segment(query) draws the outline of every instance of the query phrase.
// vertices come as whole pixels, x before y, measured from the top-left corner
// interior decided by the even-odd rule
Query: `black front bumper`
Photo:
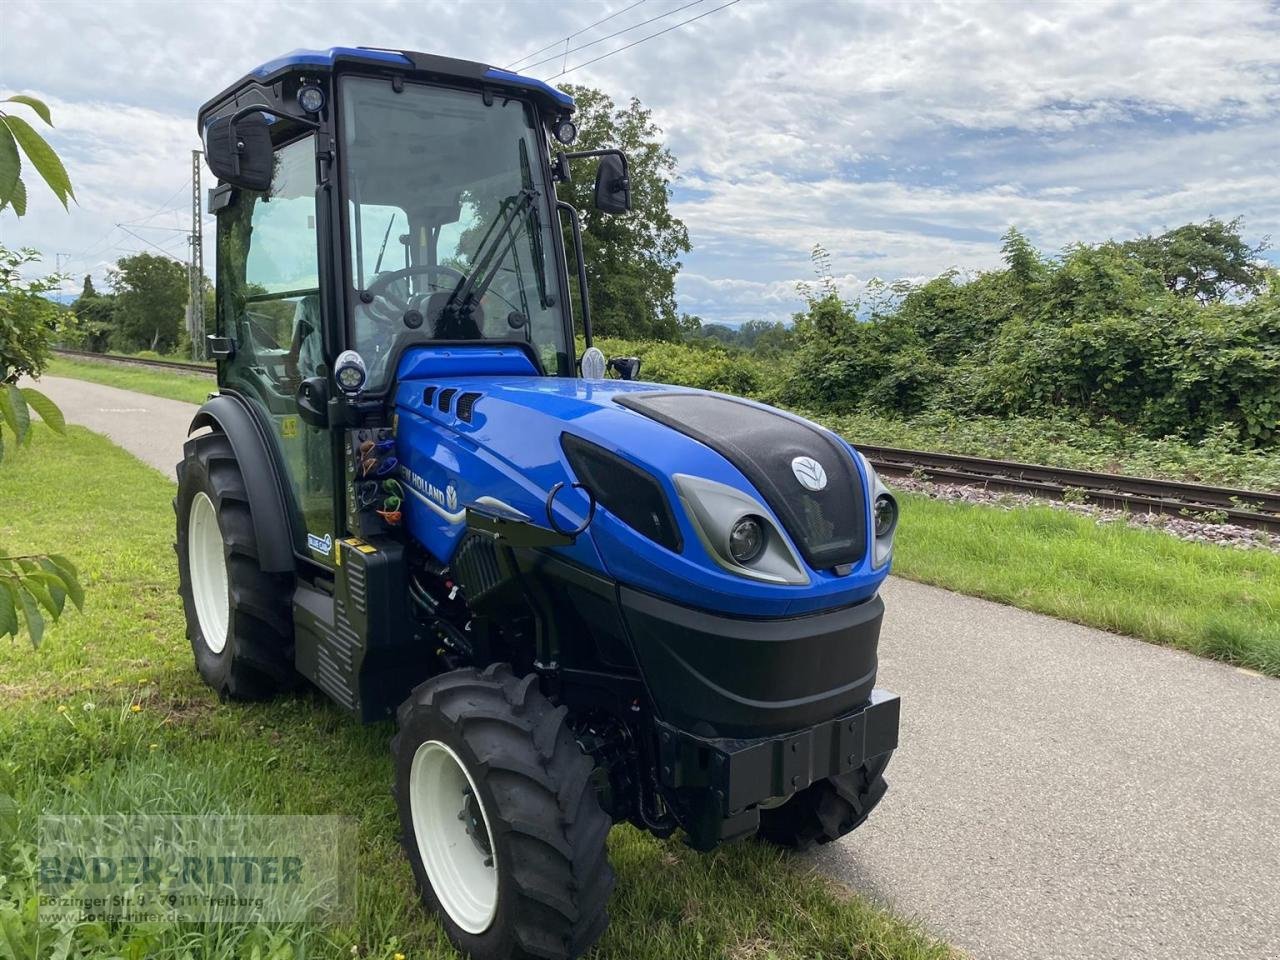
[[[900,700],[896,694],[874,688],[867,703],[856,712],[785,735],[752,739],[700,737],[658,721],[660,782],[681,797],[682,821],[692,846],[705,850],[720,842],[755,831],[759,820],[759,803],[789,796],[820,780],[854,771],[871,759],[897,748]]]
[[[856,604],[794,617],[762,618],[735,616],[695,609],[625,587],[618,588],[621,607],[641,671],[661,719],[678,729],[709,738],[772,736],[809,727],[850,714],[868,702],[875,683],[879,632],[884,608],[878,595]]]

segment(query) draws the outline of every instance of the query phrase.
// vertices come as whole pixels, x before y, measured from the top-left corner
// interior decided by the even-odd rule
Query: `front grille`
[[[448,388],[440,391],[437,400],[437,409],[442,412],[448,412],[452,400],[454,396],[458,391],[453,388]]]

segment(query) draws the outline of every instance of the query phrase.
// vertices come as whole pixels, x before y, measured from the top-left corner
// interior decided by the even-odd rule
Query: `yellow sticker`
[[[298,417],[289,416],[282,419],[280,423],[281,434],[283,438],[288,439],[296,438],[298,434]]]
[[[342,541],[337,541],[334,545],[334,557],[335,565],[341,565],[342,563],[341,553]]]
[[[363,544],[357,548],[361,553],[368,554],[376,553],[378,551],[373,545]]]

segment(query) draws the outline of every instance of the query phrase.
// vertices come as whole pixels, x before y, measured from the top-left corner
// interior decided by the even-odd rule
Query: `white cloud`
[[[1004,3],[853,3],[747,0],[566,77],[651,106],[684,172],[677,212],[688,221],[694,248],[678,287],[682,309],[713,319],[784,318],[797,307],[794,281],[809,277],[808,250],[821,240],[850,290],[869,277],[926,276],[953,266],[982,268],[997,262],[999,234],[1015,223],[1045,248],[1154,230],[1210,215],[1245,215],[1251,235],[1280,232],[1280,7],[1262,1],[1227,4],[1169,2],[1011,5]],[[103,256],[145,246],[112,226],[151,215],[177,193],[174,208],[149,222],[181,227],[196,106],[248,68],[295,47],[355,43],[400,46],[503,64],[588,24],[624,3],[239,3],[35,3],[7,0],[0,40],[0,86],[46,95],[56,114],[52,140],[68,160],[81,203],[69,215],[37,189],[28,218],[0,217],[0,239],[82,256],[70,268],[82,272]],[[580,43],[675,8],[684,0],[652,0],[573,42]],[[699,11],[691,10],[568,57],[571,66]],[[137,231],[182,256],[180,234]],[[546,77],[559,63],[532,71]]]

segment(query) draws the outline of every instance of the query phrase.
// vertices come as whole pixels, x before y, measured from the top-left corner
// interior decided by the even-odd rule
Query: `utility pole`
[[[202,151],[192,150],[192,227],[190,237],[191,254],[189,264],[189,289],[188,332],[192,347],[193,360],[205,359],[206,350],[203,281],[201,170]]]

